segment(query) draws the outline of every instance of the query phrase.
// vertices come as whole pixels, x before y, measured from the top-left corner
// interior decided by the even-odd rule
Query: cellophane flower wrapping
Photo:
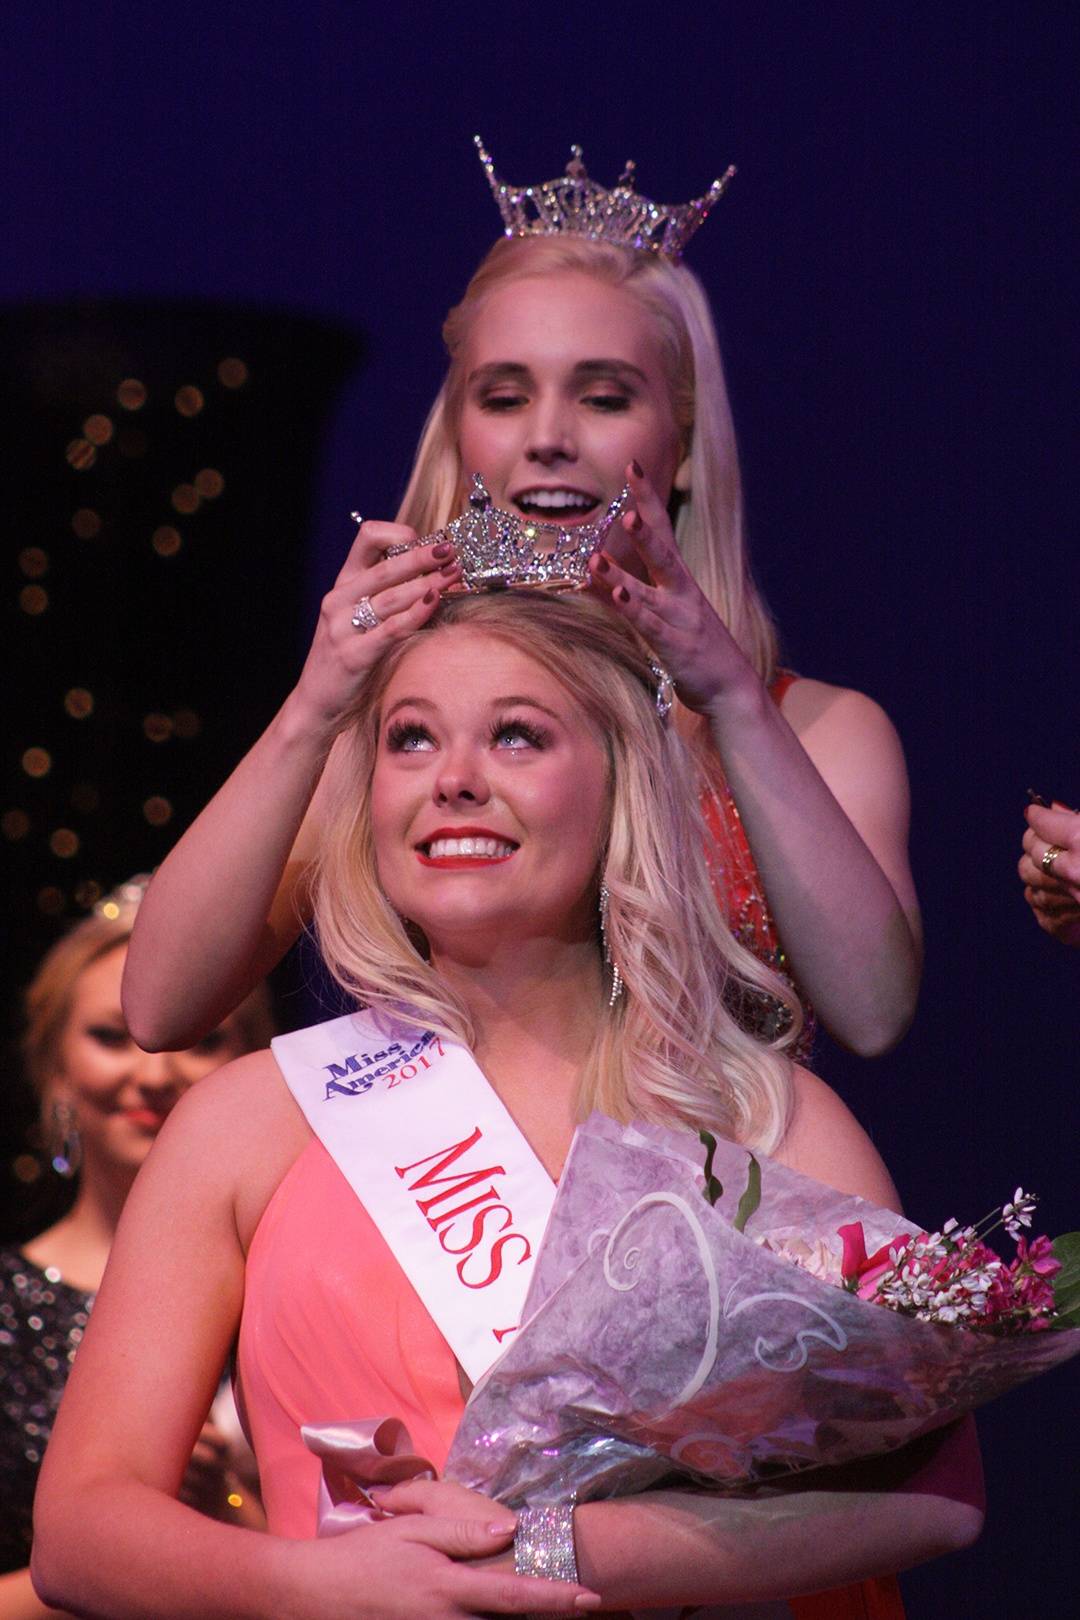
[[[712,1168],[725,1190],[714,1207],[703,1196],[703,1151],[695,1134],[644,1124],[622,1126],[595,1114],[576,1133],[537,1262],[519,1332],[472,1392],[448,1459],[445,1475],[516,1508],[577,1497],[581,1501],[643,1491],[674,1472],[716,1488],[737,1489],[894,1450],[1066,1359],[1080,1348],[1080,1329],[1002,1337],[905,1317],[847,1292],[760,1245],[831,1243],[841,1225],[861,1220],[868,1249],[920,1230],[894,1213],[826,1186],[761,1156],[762,1196],[743,1233],[731,1224],[747,1178],[748,1152],[720,1141]]]

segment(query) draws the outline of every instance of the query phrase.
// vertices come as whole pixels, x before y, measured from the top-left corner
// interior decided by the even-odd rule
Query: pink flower
[[[1028,1241],[1022,1237],[1017,1241],[1017,1257],[1019,1262],[1027,1266],[1041,1277],[1052,1278],[1061,1268],[1061,1263],[1053,1256],[1051,1240],[1045,1236],[1039,1236]]]
[[[865,1244],[865,1236],[861,1222],[855,1222],[836,1229],[843,1244],[841,1271],[845,1285],[864,1299],[872,1297],[883,1274],[894,1266],[889,1250],[896,1242],[883,1244],[873,1255],[867,1256]]]

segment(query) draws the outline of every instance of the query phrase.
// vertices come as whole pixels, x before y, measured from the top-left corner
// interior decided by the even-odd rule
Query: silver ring
[[[365,520],[363,516],[357,511],[352,511],[349,515],[358,528],[362,527]]]
[[[360,599],[356,604],[353,611],[351,622],[353,628],[362,633],[369,631],[378,627],[382,621],[372,606],[370,598],[366,596]]]

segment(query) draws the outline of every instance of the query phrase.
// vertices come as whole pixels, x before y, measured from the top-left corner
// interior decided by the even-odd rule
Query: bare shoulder
[[[781,702],[781,712],[814,758],[816,748],[856,747],[873,746],[899,748],[896,730],[885,710],[873,699],[860,691],[801,676],[789,686]]]
[[[807,1069],[795,1067],[792,1116],[784,1138],[774,1157],[784,1164],[842,1192],[854,1194],[887,1208],[901,1210],[898,1194],[883,1160],[863,1127],[833,1089]]]
[[[235,1211],[237,1229],[245,1250],[269,1198],[311,1137],[310,1129],[287,1087],[269,1049],[235,1059],[191,1088],[173,1111],[151,1157],[160,1175],[182,1176],[188,1166],[194,1179],[230,1200]]]

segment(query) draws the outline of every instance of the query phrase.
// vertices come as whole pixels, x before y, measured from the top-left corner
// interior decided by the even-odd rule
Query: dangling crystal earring
[[[624,985],[619,968],[612,955],[607,938],[607,918],[609,902],[609,893],[606,883],[601,883],[599,901],[600,917],[600,926],[602,941],[604,962],[612,968],[612,979],[608,1007],[613,1008],[623,993]]]
[[[52,1167],[57,1174],[66,1179],[70,1179],[76,1174],[81,1162],[81,1143],[74,1111],[68,1103],[58,1100],[52,1106],[51,1113]]]

